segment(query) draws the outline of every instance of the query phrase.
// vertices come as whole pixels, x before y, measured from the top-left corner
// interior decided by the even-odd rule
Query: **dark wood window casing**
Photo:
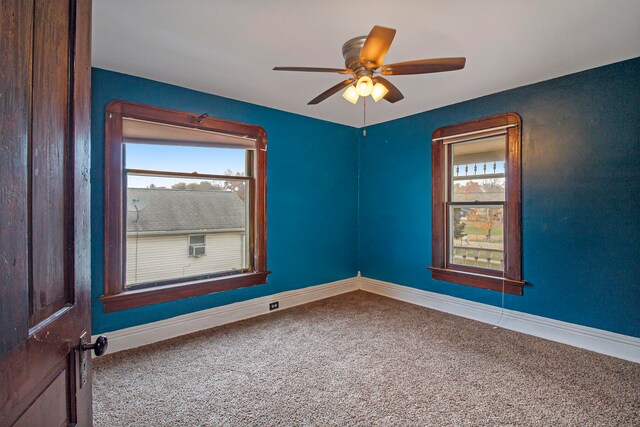
[[[432,266],[428,267],[431,271],[433,279],[453,283],[500,291],[511,294],[522,295],[524,283],[522,278],[521,223],[521,119],[515,112],[443,127],[435,130],[432,136]],[[462,142],[502,134],[505,138],[505,200],[503,204],[504,232],[504,252],[503,257],[504,267],[502,271],[449,263],[449,204],[451,200],[450,188],[451,172],[452,142]],[[485,202],[478,205],[492,204]]]
[[[171,110],[119,100],[112,101],[107,105],[105,113],[105,177],[104,254],[105,269],[104,280],[104,295],[99,298],[104,304],[104,312],[110,312],[186,298],[232,289],[266,283],[268,272],[266,264],[266,189],[267,139],[265,130],[259,126],[201,116],[197,114]],[[126,213],[124,208],[126,203],[126,178],[123,155],[123,118],[130,118],[209,131],[254,139],[256,143],[255,149],[247,150],[247,174],[249,185],[249,234],[250,267],[246,272],[236,274],[215,276],[184,282],[171,283],[149,288],[129,290],[125,288]],[[194,172],[193,177],[202,177]]]

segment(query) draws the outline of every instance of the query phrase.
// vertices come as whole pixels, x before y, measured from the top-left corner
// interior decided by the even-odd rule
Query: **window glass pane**
[[[505,135],[484,139],[452,144],[452,156],[450,168],[452,201],[456,202],[465,201],[505,201]]]
[[[145,144],[135,143],[125,143],[125,169],[139,169],[188,173],[198,172],[202,174],[246,176],[246,156],[247,150],[227,148]]]
[[[188,280],[226,272],[241,271],[249,268],[248,184],[242,179],[214,180],[158,176],[139,176],[128,174],[127,203],[126,264],[125,287],[129,289],[156,285],[168,281]]]
[[[449,218],[449,245],[450,250],[449,257],[449,263],[499,270],[503,270],[504,239],[503,206],[451,206]]]
[[[189,237],[190,239],[190,244],[194,245],[201,244],[205,244],[205,236],[204,234],[202,235],[193,235]]]

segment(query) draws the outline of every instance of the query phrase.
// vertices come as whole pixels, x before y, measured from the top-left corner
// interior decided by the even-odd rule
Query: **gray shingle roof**
[[[219,230],[244,228],[245,209],[243,201],[232,191],[228,191],[155,189],[129,188],[127,196],[127,231],[152,232],[190,230]],[[134,203],[139,209],[139,223],[136,227],[136,210]]]

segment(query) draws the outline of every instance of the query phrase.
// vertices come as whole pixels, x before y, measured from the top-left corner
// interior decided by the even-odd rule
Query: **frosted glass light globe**
[[[358,95],[363,96],[363,97],[368,96],[372,93],[373,87],[373,82],[371,78],[367,76],[362,76],[358,81],[356,85],[356,89],[358,93]]]
[[[387,88],[381,83],[376,83],[373,88],[372,93],[371,95],[375,102],[377,102],[381,99],[389,92]]]
[[[343,92],[342,96],[347,100],[353,104],[356,104],[357,100],[358,100],[359,96],[356,89],[353,85],[351,85]]]

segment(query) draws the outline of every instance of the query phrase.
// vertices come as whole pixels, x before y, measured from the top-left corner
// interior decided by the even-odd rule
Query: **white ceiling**
[[[308,106],[307,102],[345,77],[337,74],[273,72],[273,66],[303,66],[344,67],[341,45],[353,36],[366,35],[374,24],[396,28],[398,32],[384,63],[436,57],[463,56],[467,58],[466,68],[455,72],[413,76],[393,76],[389,78],[405,95],[405,99],[395,104],[384,101],[367,103],[367,124],[382,122],[508,89],[639,56],[640,52],[640,0],[478,0],[370,1],[242,0],[94,0],[93,29],[93,66],[121,72],[334,122],[360,127],[363,119],[362,101],[353,106],[337,94],[316,106]]]

